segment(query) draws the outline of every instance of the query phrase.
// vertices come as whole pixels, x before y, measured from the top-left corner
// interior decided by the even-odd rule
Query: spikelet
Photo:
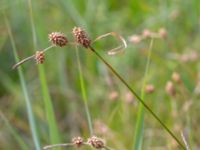
[[[62,46],[66,46],[68,42],[67,37],[63,34],[59,32],[52,32],[52,33],[48,35],[49,39],[52,43],[53,44],[57,46],[64,47]]]
[[[45,59],[45,56],[43,51],[36,51],[35,55],[35,59],[37,64],[41,64],[44,63]]]
[[[91,42],[91,41],[88,37],[86,33],[82,28],[78,27],[74,27],[72,32],[74,36],[76,42],[81,45],[85,47],[86,48],[88,48],[90,46]]]

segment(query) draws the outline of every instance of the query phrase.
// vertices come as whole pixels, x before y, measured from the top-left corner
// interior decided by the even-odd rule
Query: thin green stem
[[[58,143],[60,141],[60,137],[59,130],[58,130],[56,118],[53,105],[50,94],[49,95],[49,90],[46,78],[46,74],[44,68],[45,67],[41,65],[37,68],[39,69],[39,74],[41,86],[41,91],[43,96],[44,106],[45,111],[49,129],[49,136],[51,143]]]
[[[142,146],[143,137],[144,123],[144,106],[140,102],[138,113],[136,125],[136,129],[133,146],[133,150],[140,150]],[[152,50],[153,42],[153,37],[150,42],[149,48],[148,50],[148,54],[146,66],[145,71],[143,83],[141,91],[141,99],[145,100],[145,89],[147,77],[149,69],[150,63],[151,54]]]
[[[32,135],[32,136],[36,150],[40,150],[40,143],[39,138],[37,133],[36,124],[32,108],[31,100],[27,89],[27,85],[26,84],[24,75],[22,71],[22,68],[19,68],[18,71],[19,76],[22,88],[22,90],[24,94],[26,106],[28,117],[29,122]],[[11,42],[11,44],[12,46],[15,59],[16,62],[20,60],[19,59],[17,53],[16,47],[11,29],[6,16],[4,13],[5,21],[6,25]]]
[[[63,144],[58,144],[48,145],[42,148],[45,150],[50,149],[52,149],[58,147],[69,147],[76,146],[72,143],[61,143]]]
[[[60,140],[60,136],[59,132],[55,115],[53,105],[49,91],[48,85],[47,82],[46,74],[44,66],[40,65],[38,68],[40,81],[41,85],[41,90],[43,97],[44,105],[46,113],[47,120],[49,129],[49,135],[51,143],[58,143]],[[33,14],[32,0],[28,0],[28,5],[30,20],[31,24],[31,28],[33,41],[34,50],[38,49],[37,48],[37,42],[36,31]],[[49,49],[55,45],[53,45],[48,48],[44,50],[44,52],[48,50]]]
[[[37,44],[37,41],[36,32],[34,20],[33,16],[32,1],[30,0],[28,0],[28,6],[30,19],[31,23],[31,27],[32,33],[33,43],[34,49],[37,49],[37,46],[36,48]]]
[[[130,86],[121,76],[121,75],[118,74],[116,70],[115,72],[115,69],[103,58],[95,49],[90,46],[89,49],[93,52],[94,52],[95,55],[108,67],[119,80],[128,88],[131,92],[143,105],[151,114],[165,129],[176,141],[180,146],[182,149],[187,150],[180,140],[173,134],[170,130],[160,119],[151,109],[138,95]]]
[[[79,77],[81,88],[82,97],[84,102],[84,105],[86,113],[88,125],[89,127],[90,135],[93,135],[93,132],[92,121],[88,106],[88,99],[87,97],[85,84],[84,82],[82,70],[80,60],[79,52],[76,46],[76,51],[77,61],[79,73]]]

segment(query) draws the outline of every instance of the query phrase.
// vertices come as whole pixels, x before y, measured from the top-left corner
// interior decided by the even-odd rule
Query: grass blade
[[[41,64],[39,67],[39,76],[41,84],[42,92],[45,108],[45,109],[47,120],[49,127],[49,132],[51,144],[54,144],[60,142],[60,139],[57,125],[54,113],[53,106],[49,92],[47,84],[46,77],[45,73],[44,68]]]
[[[54,144],[60,142],[60,139],[57,125],[54,113],[53,106],[49,92],[46,77],[44,68],[41,64],[38,68],[39,70],[39,76],[41,84],[42,92],[45,108],[46,115],[47,117],[47,121],[49,126],[49,130],[50,140],[52,144]],[[36,31],[34,22],[32,6],[31,0],[28,0],[29,15],[30,15],[31,25],[33,41],[34,48],[36,51],[37,47],[37,42]]]
[[[88,100],[86,92],[86,87],[84,82],[82,70],[80,60],[78,48],[76,46],[77,65],[78,63],[79,77],[80,83],[82,96],[84,103],[84,105],[86,113],[88,123],[90,134],[91,135],[93,135],[93,131],[92,124],[91,116],[88,108]]]
[[[20,80],[20,81],[24,95],[25,99],[26,105],[28,116],[28,118],[31,130],[32,135],[36,150],[40,150],[40,143],[39,138],[37,134],[36,125],[34,115],[32,110],[32,106],[29,94],[27,88],[24,75],[22,71],[22,68],[20,67],[18,68],[18,72]],[[16,62],[20,61],[19,60],[17,53],[17,51],[14,40],[9,23],[5,14],[4,14],[6,26],[8,31],[9,37],[10,38],[13,51],[15,59]]]
[[[135,135],[134,134],[133,150],[141,150],[142,148],[143,135],[144,129],[144,107],[142,103],[140,103],[138,113],[136,124]],[[150,45],[148,51],[148,55],[145,71],[144,77],[143,84],[141,92],[141,97],[144,101],[145,97],[145,91],[144,91],[145,89],[147,77],[149,69],[151,55],[153,43],[153,37],[150,42]]]

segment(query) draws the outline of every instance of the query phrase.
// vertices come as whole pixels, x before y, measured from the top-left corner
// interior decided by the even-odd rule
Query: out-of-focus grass
[[[138,113],[136,127],[135,132],[133,145],[133,149],[138,150],[142,148],[143,139],[144,131],[144,106],[140,103],[138,112],[136,113]],[[151,56],[152,51],[153,47],[153,39],[151,39],[148,51],[147,63],[146,64],[144,75],[143,84],[141,90],[141,97],[144,101],[146,99],[145,96],[145,88],[148,84],[147,83],[149,69]]]
[[[76,49],[77,62],[79,73],[79,77],[81,89],[82,97],[84,104],[86,114],[87,118],[88,126],[90,135],[92,136],[94,134],[93,132],[92,121],[90,112],[88,107],[88,103],[87,92],[83,76],[83,73],[81,65],[80,58],[77,46]]]
[[[59,142],[60,141],[60,137],[57,125],[57,122],[55,118],[55,114],[51,98],[48,87],[46,75],[45,70],[43,66],[39,66],[38,68],[40,81],[41,85],[41,94],[43,95],[42,99],[43,98],[45,110],[48,126],[48,133],[51,144],[55,144]],[[36,28],[34,20],[33,11],[32,1],[30,0],[28,0],[28,5],[30,21],[31,29],[32,32],[33,46],[36,52],[37,45]]]
[[[30,98],[26,83],[25,78],[23,72],[21,68],[18,69],[18,73],[20,80],[20,82],[24,96],[25,100],[26,106],[28,117],[30,127],[33,140],[34,146],[36,150],[40,150],[40,142],[37,131],[35,119],[34,114],[32,110],[32,107],[31,98]],[[4,15],[6,27],[9,37],[10,41],[13,51],[14,57],[16,62],[19,61],[19,56],[18,58],[17,50],[13,35],[10,25],[6,16],[5,12],[4,11]],[[16,138],[19,142],[21,147],[24,148],[26,148],[25,147],[24,143],[20,142],[23,140],[19,140],[19,138],[14,131],[14,129],[12,130]],[[1,116],[4,118],[5,122],[7,122],[5,116]],[[8,123],[7,124],[7,127],[8,125],[10,129],[11,128]]]
[[[93,0],[81,1],[77,0],[71,1],[60,0],[56,1],[50,0],[39,1],[35,0],[32,3],[33,15],[35,26],[35,32],[38,50],[47,47],[49,44],[47,34],[53,31],[60,31],[66,33],[70,40],[72,39],[71,31],[74,26],[82,26],[86,28],[92,38],[111,31],[117,32],[123,35],[126,39],[133,34],[142,32],[146,28],[156,31],[161,27],[166,27],[168,34],[167,39],[163,40],[160,39],[154,40],[154,51],[152,54],[150,68],[148,75],[148,81],[155,85],[155,92],[146,96],[146,101],[151,108],[156,112],[175,133],[179,137],[182,130],[185,134],[188,141],[192,149],[196,149],[200,146],[199,135],[199,124],[200,116],[197,112],[200,106],[198,92],[194,93],[195,87],[198,91],[198,83],[199,63],[197,60],[184,62],[174,58],[174,54],[187,54],[193,51],[199,55],[199,27],[200,5],[198,0],[186,1],[188,0],[176,1],[170,0],[166,1],[140,0],[130,1],[126,0],[117,2],[113,0],[109,1],[104,0],[100,1]],[[79,51],[81,64],[87,90],[89,111],[91,112],[92,122],[95,133],[106,140],[108,145],[114,149],[119,149],[124,150],[132,148],[133,137],[135,133],[136,118],[138,110],[137,102],[129,103],[132,98],[125,87],[117,80],[109,72],[102,63],[97,60],[91,53],[84,49],[80,48]],[[65,48],[55,48],[49,51],[46,55],[46,60],[44,65],[46,73],[46,79],[54,110],[59,130],[61,134],[61,142],[69,141],[74,136],[80,135],[84,137],[88,136],[88,125],[82,99],[75,47],[69,46]],[[30,149],[35,149],[31,136],[28,124],[25,106],[18,76],[16,71],[11,70],[11,66],[15,63],[5,23],[2,21],[0,24],[0,83],[0,108],[3,113],[21,139],[25,141]],[[93,46],[100,50],[100,52],[123,76],[139,93],[142,86],[147,56],[147,52],[149,41],[143,41],[139,44],[135,45],[129,43],[126,53],[112,57],[107,55],[103,49],[116,44],[108,41],[100,41]],[[5,11],[10,23],[19,56],[21,59],[33,53],[32,31],[30,21],[28,1],[22,0],[17,0],[14,2],[10,0],[2,0],[0,3],[0,12]],[[33,100],[33,112],[37,122],[40,141],[42,145],[49,144],[48,124],[43,104],[37,67],[33,61],[23,64],[24,71],[24,75],[27,80],[27,87]],[[142,149],[154,149],[158,148],[169,149],[178,149],[173,140],[147,112],[144,118],[144,137]],[[19,144],[7,127],[6,129],[4,124],[0,124],[0,149],[15,149]],[[166,82],[171,79],[171,74],[175,71],[181,74],[182,84],[175,84],[177,91],[176,97],[171,97],[166,94],[165,89]],[[0,19],[4,20],[1,12]],[[115,92],[117,96],[111,94]]]

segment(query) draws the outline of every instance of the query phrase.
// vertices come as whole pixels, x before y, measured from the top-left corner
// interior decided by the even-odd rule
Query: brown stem
[[[31,59],[35,57],[35,53],[34,55],[28,57],[24,59],[12,66],[12,69],[16,69],[18,67],[22,64]],[[48,50],[55,46],[56,45],[52,45],[42,50],[44,53]]]
[[[12,69],[16,69],[18,67],[22,64],[31,59],[35,57],[35,53],[34,55],[28,57],[24,59],[12,66]]]
[[[107,66],[120,81],[128,88],[131,92],[143,105],[151,114],[165,129],[176,141],[181,147],[182,149],[187,150],[180,140],[175,136],[172,132],[161,120],[151,109],[137,94],[130,86],[121,76],[122,75],[119,75],[115,69],[102,57],[95,49],[90,46],[89,45],[89,49],[93,52],[94,52],[97,57]]]
[[[72,143],[64,143],[62,144],[58,144],[48,145],[42,148],[45,150],[50,149],[57,147],[70,147],[75,145]]]

